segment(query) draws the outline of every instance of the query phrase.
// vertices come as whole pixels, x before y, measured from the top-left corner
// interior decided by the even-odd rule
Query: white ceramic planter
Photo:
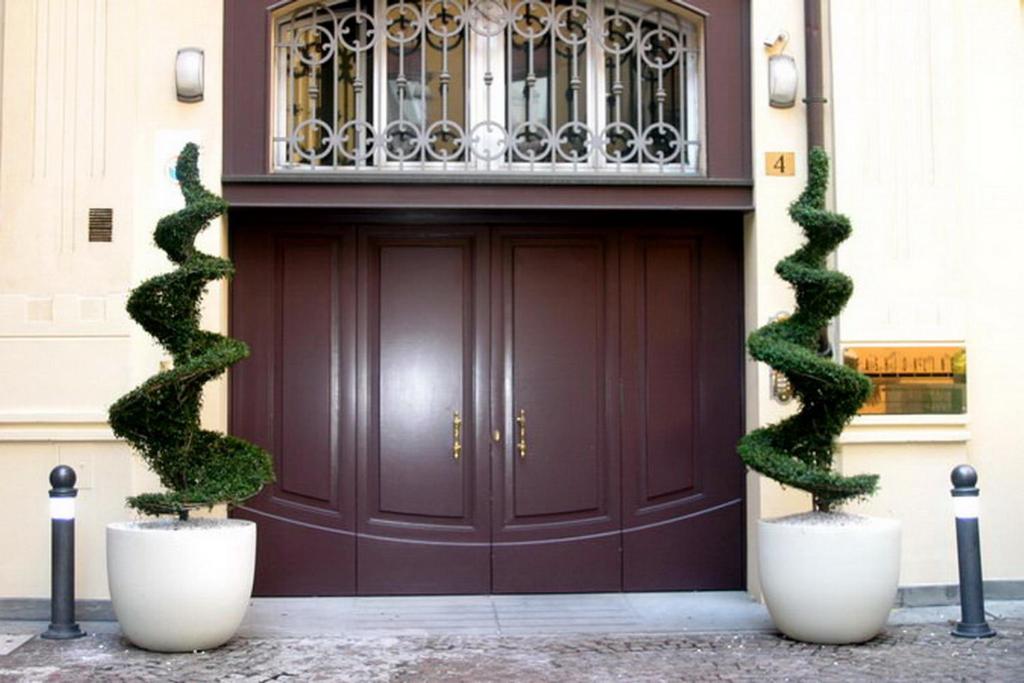
[[[899,520],[839,514],[813,513],[759,521],[759,566],[761,586],[766,604],[777,628],[792,639],[814,643],[835,644],[864,642],[876,636],[885,626],[898,590],[901,528]]]
[[[185,522],[162,520],[114,523],[107,526],[107,570],[113,608],[125,637],[140,648],[164,652],[182,652],[215,648],[227,642],[235,633],[245,615],[252,589],[255,563],[256,525],[250,521],[197,519]]]

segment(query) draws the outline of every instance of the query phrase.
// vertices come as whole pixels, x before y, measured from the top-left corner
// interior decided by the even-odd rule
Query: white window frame
[[[462,161],[387,160],[383,144],[376,145],[371,160],[358,166],[327,163],[320,165],[285,163],[288,154],[287,127],[288,85],[286,60],[280,58],[283,48],[279,45],[282,26],[290,14],[315,4],[332,5],[330,0],[291,1],[281,3],[271,11],[270,119],[273,126],[269,142],[270,172],[284,174],[381,174],[440,173],[478,175],[582,175],[639,177],[664,176],[704,177],[706,173],[705,58],[705,17],[675,0],[580,0],[588,9],[592,21],[587,37],[585,122],[596,138],[608,123],[604,104],[607,93],[605,55],[593,17],[605,18],[605,12],[617,4],[622,12],[635,20],[658,8],[672,14],[678,23],[679,35],[686,38],[687,48],[679,57],[686,101],[680,103],[680,110],[686,114],[685,130],[679,130],[684,145],[695,141],[697,148],[694,163],[683,169],[684,150],[680,150],[678,161],[659,166],[637,154],[635,160],[618,164],[606,158],[598,149],[599,141],[594,138],[590,155],[584,163],[553,160],[536,162],[499,160],[491,162],[473,159],[467,144]],[[486,122],[487,88],[472,86],[482,79],[485,68],[487,38],[466,27],[465,32],[465,92],[464,133],[468,136],[474,125]],[[365,53],[373,67],[373,89],[367,96],[373,110],[371,125],[379,135],[388,123],[387,62],[388,42],[384,28],[371,50]],[[506,35],[504,31],[492,38],[491,67],[494,77],[490,92],[492,120],[504,126],[508,134],[507,107]],[[387,0],[373,0],[375,26],[384,27]],[[643,121],[643,104],[638,102],[638,120]],[[457,0],[467,12],[471,2]],[[686,58],[690,52],[696,55],[695,65]],[[642,97],[642,88],[637,87],[637,98]]]

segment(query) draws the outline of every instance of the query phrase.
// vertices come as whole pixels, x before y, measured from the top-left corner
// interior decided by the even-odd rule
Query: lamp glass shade
[[[69,496],[65,497],[50,497],[50,517],[54,520],[73,520],[75,517],[75,498]]]
[[[184,48],[178,50],[175,65],[175,77],[177,100],[184,102],[197,102],[203,100],[204,85],[203,81],[204,71],[204,52],[198,48]]]
[[[961,519],[974,519],[979,517],[979,496],[974,495],[972,496],[959,496],[953,497],[953,504],[955,517]]]
[[[769,72],[768,84],[769,88],[770,106],[778,108],[788,108],[794,106],[797,97],[798,83],[798,73],[795,59],[789,55],[771,55],[768,62]]]

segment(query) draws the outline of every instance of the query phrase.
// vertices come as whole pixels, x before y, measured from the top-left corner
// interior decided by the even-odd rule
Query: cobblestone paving
[[[933,680],[1024,681],[1024,619],[992,621],[1000,636],[982,641],[950,638],[947,623],[893,628],[867,645],[840,647],[799,644],[771,634],[751,633],[475,637],[469,636],[264,639],[237,639],[217,651],[179,655],[161,655],[130,648],[118,636],[100,635],[63,643],[35,639],[0,660],[0,682],[19,681],[426,681],[560,681],[912,681]]]

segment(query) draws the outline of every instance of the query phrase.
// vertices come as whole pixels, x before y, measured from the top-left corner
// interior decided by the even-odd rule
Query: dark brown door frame
[[[581,183],[568,179],[535,178],[526,182],[499,178],[415,178],[413,173],[400,184],[364,176],[360,179],[272,173],[269,156],[271,133],[271,9],[281,5],[281,0],[224,0],[223,127],[223,193],[234,206],[396,207],[429,208],[469,206],[507,209],[536,207],[706,209],[750,210],[753,200],[750,88],[750,0],[687,0],[687,6],[704,17],[703,73],[705,147],[707,151],[706,177],[674,179],[636,178],[610,187],[591,180]]]
[[[407,212],[355,211],[341,215],[335,212],[304,210],[255,212],[235,209],[231,213],[232,231],[231,251],[242,270],[254,257],[251,251],[270,248],[274,240],[337,240],[339,273],[335,311],[355,310],[357,247],[352,226],[358,224],[404,236],[414,235],[420,226],[450,225],[452,234],[466,234],[467,227],[484,223],[509,231],[515,226],[530,225],[524,231],[538,236],[565,230],[566,222],[588,225],[596,229],[614,227],[632,228],[647,221],[665,224],[665,214],[658,212],[531,212],[503,213],[464,211]],[[689,212],[674,214],[679,223],[693,227],[653,229],[642,234],[673,238],[696,237],[698,242],[716,241],[736,256],[732,263],[721,261],[701,277],[718,272],[718,286],[724,286],[735,306],[724,309],[729,320],[720,338],[702,340],[707,348],[717,348],[714,366],[735,379],[733,393],[708,394],[708,386],[699,389],[717,410],[734,413],[736,425],[726,430],[742,434],[743,356],[739,333],[742,329],[742,221],[738,215],[713,212]],[[284,530],[274,528],[273,524],[261,526],[261,553],[313,546],[322,548],[317,559],[330,563],[332,554],[322,543],[331,538],[339,563],[332,567],[311,568],[298,557],[284,584],[257,583],[257,594],[354,594],[356,581],[354,564],[351,573],[341,565],[355,554],[355,495],[350,495],[336,528],[316,517]],[[270,403],[254,411],[242,409],[246,402],[268,390],[260,377],[251,373],[231,373],[231,429],[273,448],[275,441],[275,416]],[[627,548],[632,539],[642,540],[647,552],[653,547],[672,551],[657,553],[663,562],[680,562],[678,537],[664,534],[670,517],[686,516],[686,510],[667,508],[653,517],[648,514],[640,520],[624,509],[623,526],[649,525],[657,531],[622,534]],[[260,291],[277,286],[275,279],[242,277],[232,290],[231,331],[254,342],[254,354],[266,358],[269,341],[257,327],[252,327],[253,317],[276,313],[254,310],[246,314],[235,309],[239,285],[249,290],[247,296],[260,300]],[[729,563],[736,569],[721,577],[690,577],[697,588],[742,587],[745,546],[744,503],[726,505],[734,522],[738,519],[739,535],[732,550],[718,543],[717,551],[740,554]],[[355,330],[343,332],[333,352],[340,360],[340,401],[354,408],[357,400],[356,364]],[[351,486],[355,476],[356,443],[341,439],[338,454],[340,471],[349,475],[342,486]],[[278,508],[264,508],[258,515],[236,510],[235,515],[265,522],[271,517],[292,518],[293,508],[281,507],[281,496],[276,496]],[[647,590],[660,588],[657,577],[639,572],[632,580],[626,567],[624,589]],[[477,445],[480,454],[495,446],[490,442],[490,429],[483,429],[484,419],[478,415]],[[339,431],[350,436],[356,432],[354,417],[344,425]],[[238,230],[255,231],[257,239],[237,240]],[[623,268],[628,269],[629,239],[623,241]],[[325,593],[322,587],[326,570],[335,588]],[[273,503],[276,494],[269,489],[258,500]],[[623,357],[631,354],[628,337],[623,339]],[[707,521],[720,528],[722,517],[707,516]],[[506,425],[502,431],[507,445],[512,435]],[[699,536],[689,535],[692,542],[705,543]],[[492,415],[485,422],[501,423]],[[704,312],[720,316],[723,312],[714,310]],[[478,412],[486,404],[485,400],[478,402]],[[344,379],[347,366],[352,379]],[[727,432],[719,438],[731,439]],[[627,498],[633,494],[622,491]]]

